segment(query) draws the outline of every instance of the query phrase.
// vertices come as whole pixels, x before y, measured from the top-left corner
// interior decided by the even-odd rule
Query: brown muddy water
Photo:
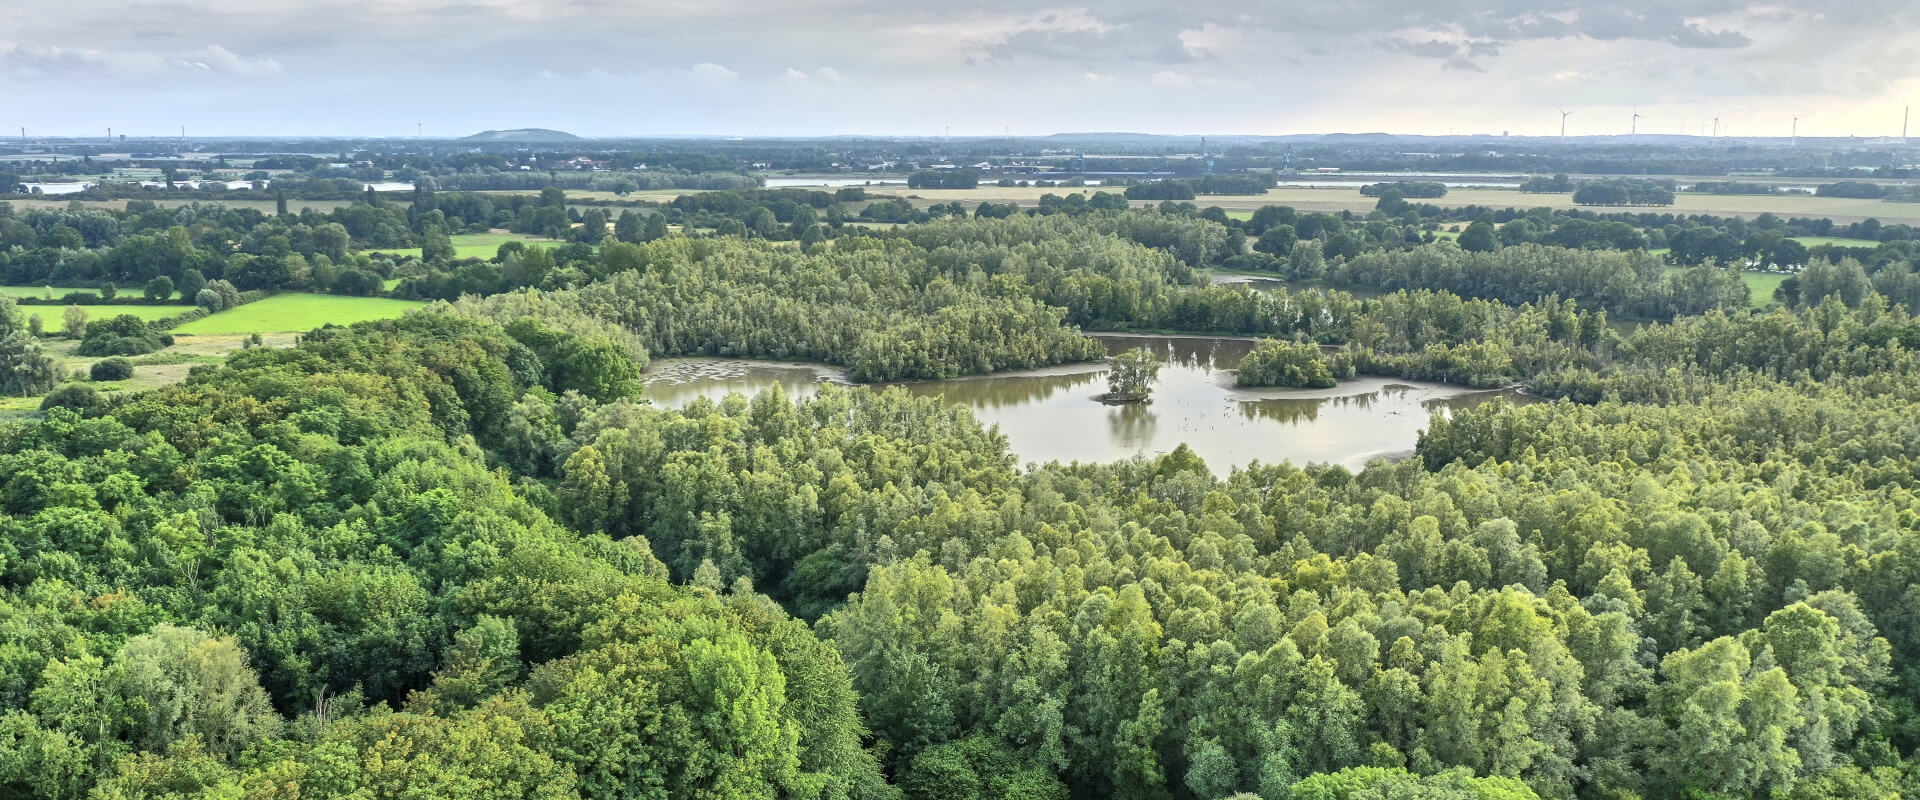
[[[1363,377],[1323,390],[1235,388],[1233,369],[1254,344],[1249,339],[1100,335],[1112,354],[1143,345],[1162,357],[1163,365],[1150,403],[1109,407],[1095,398],[1105,391],[1105,364],[1083,364],[935,381],[872,385],[873,390],[895,385],[920,396],[943,395],[951,402],[967,405],[984,424],[998,426],[1021,462],[1111,461],[1137,455],[1158,456],[1186,443],[1218,473],[1256,461],[1339,464],[1356,469],[1373,459],[1408,455],[1432,415],[1496,400],[1523,405],[1533,399],[1512,390],[1483,390],[1426,382]],[[718,399],[735,392],[750,396],[777,385],[791,398],[812,395],[823,382],[846,382],[842,371],[826,365],[715,358],[657,360],[645,375],[645,395],[658,405],[675,409],[699,397]]]

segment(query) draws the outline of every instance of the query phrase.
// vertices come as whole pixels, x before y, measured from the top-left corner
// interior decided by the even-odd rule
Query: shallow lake
[[[1108,407],[1094,398],[1105,391],[1105,364],[1083,364],[945,380],[895,384],[916,395],[940,395],[971,408],[984,424],[998,426],[1022,462],[1110,461],[1137,455],[1158,456],[1186,443],[1219,473],[1253,462],[1335,463],[1358,469],[1373,458],[1405,456],[1432,415],[1497,399],[1522,404],[1533,400],[1513,390],[1477,390],[1434,383],[1362,377],[1325,390],[1238,389],[1231,370],[1254,344],[1238,338],[1100,336],[1112,354],[1145,345],[1164,362],[1150,403]],[[734,391],[749,396],[778,385],[789,397],[811,396],[823,382],[845,382],[841,371],[824,365],[717,358],[660,359],[646,372],[646,395],[657,405],[676,409],[700,397],[719,399]]]

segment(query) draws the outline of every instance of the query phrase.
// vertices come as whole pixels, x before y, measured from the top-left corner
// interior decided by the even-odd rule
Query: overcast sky
[[[1902,106],[1920,98],[1920,3],[1913,0],[1548,0],[1121,1],[1058,5],[988,0],[0,0],[0,126],[51,135],[169,134],[186,124],[190,135],[413,135],[417,121],[428,135],[457,136],[488,128],[550,127],[590,136],[634,135],[1001,134],[1106,131],[1263,134],[1345,132],[1557,134],[1559,106],[1569,109],[1568,134],[1625,133],[1636,105],[1642,132],[1699,134],[1719,115],[1723,134],[1785,136],[1796,113],[1802,135],[1898,135]]]

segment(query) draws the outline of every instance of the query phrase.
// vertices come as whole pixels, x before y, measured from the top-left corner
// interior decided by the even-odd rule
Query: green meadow
[[[352,297],[288,292],[205,317],[173,329],[176,334],[199,335],[301,332],[330,324],[341,325],[400,316],[407,311],[423,307],[423,303],[383,298]]]
[[[1825,245],[1853,248],[1875,248],[1881,243],[1875,240],[1826,236],[1800,236],[1793,239],[1810,248]]]
[[[482,234],[463,234],[450,237],[456,253],[456,258],[463,259],[471,258],[492,259],[497,253],[500,245],[512,241],[519,241],[529,246],[552,247],[562,245],[561,241],[505,232],[491,232]],[[422,248],[384,248],[365,250],[369,254],[383,253],[403,257],[422,257]]]

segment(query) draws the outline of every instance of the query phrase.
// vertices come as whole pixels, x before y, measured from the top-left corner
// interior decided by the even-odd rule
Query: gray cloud
[[[1373,0],[1304,4],[1254,0],[1050,0],[1058,5],[997,0],[650,0],[67,0],[15,16],[0,35],[0,123],[95,130],[108,114],[196,115],[286,131],[410,128],[417,114],[452,130],[550,122],[591,134],[652,131],[736,133],[909,132],[947,119],[1032,132],[1110,127],[1158,130],[1236,126],[1254,129],[1373,114],[1390,128],[1394,109],[1431,103],[1468,125],[1508,125],[1485,102],[1514,106],[1686,103],[1796,95],[1865,99],[1920,86],[1920,5],[1905,0],[1581,0]],[[1283,100],[1261,86],[1287,86]]]

